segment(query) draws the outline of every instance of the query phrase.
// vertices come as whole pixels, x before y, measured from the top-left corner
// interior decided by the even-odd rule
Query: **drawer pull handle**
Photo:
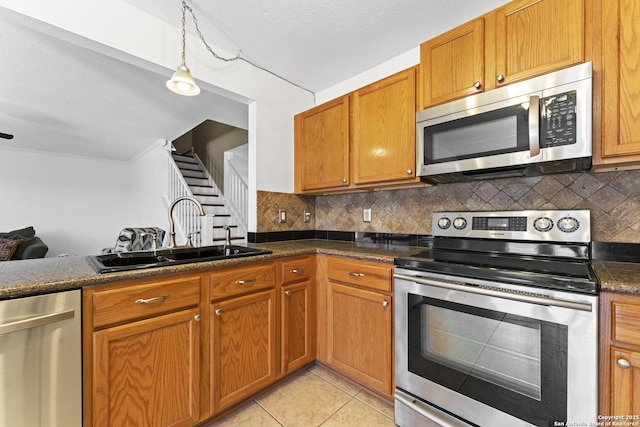
[[[146,304],[156,302],[160,302],[165,300],[169,298],[171,296],[167,294],[162,296],[146,299],[139,299],[135,301],[135,304]]]
[[[382,302],[382,306],[385,307],[389,306],[388,305],[388,300],[387,302],[386,300]]]
[[[237,280],[235,283],[240,285],[247,284],[253,282],[254,282],[258,279],[254,278],[250,278],[252,279],[241,280]]]
[[[304,272],[304,269],[302,268],[300,269],[294,269],[290,270],[290,274],[291,273],[297,274],[295,273],[300,273]]]
[[[222,312],[222,310],[220,309],[216,309],[215,311],[215,315],[217,316],[221,316]]]
[[[359,273],[348,271],[347,274],[354,277],[363,277],[366,275],[363,273]]]
[[[286,290],[285,293],[286,296],[290,296],[291,295],[291,291],[290,290]]]
[[[631,366],[631,364],[625,359],[621,358],[617,360],[616,363],[620,368],[625,369],[629,369]]]

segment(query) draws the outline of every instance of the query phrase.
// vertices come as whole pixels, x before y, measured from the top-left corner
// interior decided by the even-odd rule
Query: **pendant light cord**
[[[312,94],[314,98],[314,105],[316,93],[277,74],[268,69],[258,65],[250,60],[241,56],[241,51],[239,51],[237,55],[233,57],[223,57],[217,54],[206,41],[199,27],[197,18],[192,8],[183,0],[182,5],[182,60],[184,65],[185,61],[186,17],[186,11],[188,10],[192,17],[197,34],[208,51],[217,59],[224,62],[232,62],[238,60],[240,60],[252,66],[268,73],[290,84],[306,91]]]

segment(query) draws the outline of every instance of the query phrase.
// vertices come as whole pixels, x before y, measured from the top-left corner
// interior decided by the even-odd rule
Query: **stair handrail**
[[[175,206],[174,213],[174,223],[176,226],[176,232],[186,242],[187,237],[190,233],[192,242],[194,246],[201,246],[201,242],[205,242],[211,239],[208,228],[202,226],[202,220],[199,212],[196,206],[192,203],[185,203],[183,202]],[[169,178],[167,199],[165,203],[167,210],[173,200],[183,196],[193,196],[192,192],[169,150],[167,152],[169,167]]]
[[[239,216],[244,225],[248,223],[248,184],[233,164],[225,154],[224,167],[224,194],[226,199],[233,208],[237,211]]]
[[[238,219],[238,223],[236,224],[238,228],[238,233],[246,239],[248,232],[248,226],[246,220],[247,215],[245,213],[244,217],[236,208],[225,196],[219,187],[213,179],[211,175],[197,154],[198,153],[193,152],[193,157],[199,164],[202,169],[205,173],[209,185],[210,185],[217,191],[219,200],[224,204],[234,218]]]

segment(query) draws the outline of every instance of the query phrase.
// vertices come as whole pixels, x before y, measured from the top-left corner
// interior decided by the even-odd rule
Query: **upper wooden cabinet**
[[[585,57],[585,0],[516,0],[495,11],[495,54],[490,47],[487,54],[495,56],[495,72],[486,78],[494,79],[498,86],[511,83],[583,62]]]
[[[303,192],[334,188],[348,187],[349,183],[349,96],[345,96],[321,105],[297,115],[294,119],[295,187],[296,192]]]
[[[640,55],[640,23],[637,19],[640,15],[640,0],[611,0],[597,3],[594,15],[601,21],[597,29],[603,44],[598,46],[601,50],[598,63],[594,64],[595,71],[602,76],[600,92],[594,92],[595,100],[601,94],[600,127],[596,129],[597,119],[594,123],[594,144],[593,163],[596,168],[606,170],[621,166],[640,167]],[[601,131],[601,138],[596,134]]]
[[[415,68],[411,68],[358,90],[353,95],[352,159],[353,169],[353,184],[357,186],[386,181],[400,181],[415,178],[415,98],[416,76]]]
[[[516,0],[481,17],[421,44],[421,72],[422,84],[421,107],[424,108],[529,78],[586,61],[587,54],[587,15],[584,4],[592,0]]]
[[[484,87],[484,18],[478,18],[424,43],[420,46],[420,74],[422,81],[422,106],[429,106],[460,98],[482,91]]]
[[[321,105],[294,117],[295,137],[295,192],[300,193],[310,192],[315,193],[339,190],[367,188],[416,182],[415,171],[415,121],[416,99],[416,66],[359,89],[348,95]]]

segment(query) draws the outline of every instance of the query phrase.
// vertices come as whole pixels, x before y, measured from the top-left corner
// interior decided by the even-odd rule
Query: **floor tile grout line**
[[[279,424],[284,427],[286,427],[286,425],[282,422],[273,414],[264,406],[256,399],[255,398],[254,402],[271,417]]]
[[[339,389],[347,394],[353,398],[357,399],[360,402],[371,408],[384,416],[393,420],[395,418],[389,416],[377,408],[361,399],[356,396],[362,392],[361,388],[357,393],[353,395],[343,388],[335,384],[322,376],[317,374],[310,369],[307,371],[315,375],[331,385]]]
[[[341,406],[318,425],[317,427],[319,427],[326,423],[328,421],[341,410],[347,405],[354,400],[355,396],[351,395],[347,393],[348,396],[350,396],[350,399]]]

